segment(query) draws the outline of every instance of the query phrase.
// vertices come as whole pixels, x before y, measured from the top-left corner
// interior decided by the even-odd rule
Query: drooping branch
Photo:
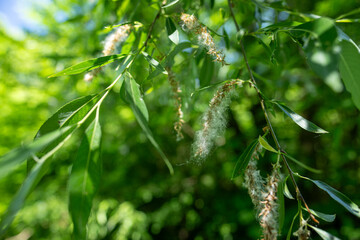
[[[259,98],[260,103],[264,114],[265,119],[269,128],[273,139],[275,143],[277,148],[280,152],[284,152],[282,149],[275,132],[273,128],[264,102],[265,101],[258,88],[247,58],[246,52],[244,47],[243,40],[240,40],[240,44],[241,52],[244,58],[245,63],[249,74],[250,76],[250,80],[254,86],[255,89]],[[286,158],[283,153],[282,155],[281,153],[282,160],[288,171],[296,192],[297,199],[302,201],[308,212],[313,221],[319,224],[318,220],[317,220],[311,212],[295,180],[293,171],[289,165]],[[233,10],[233,4],[231,0],[228,0],[229,10],[235,26],[237,31],[240,31],[240,27],[235,17]]]

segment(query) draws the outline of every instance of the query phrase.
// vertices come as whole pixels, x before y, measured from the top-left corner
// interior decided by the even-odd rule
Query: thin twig
[[[270,119],[268,115],[266,107],[264,103],[264,99],[256,85],[256,81],[254,77],[247,58],[246,52],[244,48],[243,42],[241,39],[240,43],[241,51],[243,55],[249,75],[250,75],[250,79],[253,84],[259,98],[264,115],[268,126],[270,130],[272,137],[279,151],[283,151],[280,144],[273,129]],[[308,212],[313,221],[319,224],[318,220],[314,217],[309,208],[304,198],[301,193],[299,188],[296,182],[294,177],[294,173],[288,163],[285,156],[282,153],[281,156],[286,167],[290,175],[291,180],[295,188],[296,192],[297,199],[302,201]],[[231,0],[228,0],[228,3],[231,15],[237,31],[240,31],[240,28],[237,22],[232,8],[232,4]]]
[[[153,29],[156,22],[159,18],[161,14],[161,9],[162,11],[161,6],[160,8],[152,23],[149,28],[147,37],[143,45],[140,49],[140,51],[145,47],[147,46],[149,40],[150,40]]]

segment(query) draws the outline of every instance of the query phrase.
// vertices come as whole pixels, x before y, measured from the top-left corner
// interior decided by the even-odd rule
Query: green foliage
[[[358,115],[360,107],[359,56],[358,10],[356,1],[341,3],[337,1],[275,1],[194,1],[190,0],[160,1],[93,1],[55,0],[52,5],[33,5],[32,15],[45,30],[40,34],[30,31],[19,38],[11,34],[9,26],[0,25],[0,100],[1,104],[0,127],[0,189],[1,237],[25,236],[31,239],[108,239],[258,239],[265,236],[256,220],[264,217],[254,215],[252,203],[243,185],[245,171],[255,151],[259,150],[260,158],[257,163],[259,177],[273,176],[271,170],[281,165],[281,174],[272,185],[269,177],[263,185],[278,192],[262,201],[269,205],[273,196],[279,206],[278,227],[279,239],[291,239],[298,224],[325,239],[336,239],[335,235],[347,239],[359,239],[360,233],[357,227],[360,196],[358,191],[360,128]],[[209,159],[200,166],[193,165],[191,145],[198,129],[206,135],[207,121],[217,121],[217,126],[228,127],[224,136],[210,136],[215,141]],[[213,119],[207,108],[221,106],[222,99],[231,99],[228,118]],[[100,56],[104,43],[110,39],[123,41],[113,44],[113,56]],[[122,27],[128,27],[127,36],[108,38]],[[85,71],[94,76],[91,83],[82,80]],[[275,110],[279,110],[301,128],[280,117]],[[294,180],[293,175],[301,176],[315,184]],[[185,136],[183,140],[175,141],[178,130]],[[316,218],[326,222],[318,228]],[[243,87],[230,91],[232,84]],[[327,194],[313,190],[316,185]],[[28,160],[27,172],[24,164]]]

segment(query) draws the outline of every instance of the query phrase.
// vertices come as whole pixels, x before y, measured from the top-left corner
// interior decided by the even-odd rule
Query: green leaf
[[[64,105],[59,109],[48,119],[44,122],[36,134],[36,138],[62,127],[77,123],[79,121],[85,116],[88,111],[95,103],[99,99],[99,95],[90,95],[88,96],[80,97]]]
[[[277,196],[278,200],[279,208],[279,220],[278,218],[279,226],[279,234],[280,236],[283,228],[285,217],[285,209],[284,192],[285,180],[284,178],[278,186]]]
[[[294,112],[289,108],[284,105],[279,103],[275,101],[273,101],[282,111],[294,121],[297,125],[306,130],[310,132],[317,133],[328,133],[328,132],[311,122]]]
[[[100,93],[95,95],[91,95],[79,98],[72,101],[68,103],[63,106],[47,120],[43,124],[40,128],[35,137],[37,138],[55,130],[67,126],[71,125],[76,124],[81,121],[99,100],[102,95]],[[59,143],[64,139],[60,138],[55,141],[47,146],[44,146],[44,148],[38,155],[40,157]],[[32,167],[36,163],[31,159],[29,159],[27,163],[27,167],[28,173]]]
[[[31,143],[27,145],[17,148],[4,155],[0,159],[0,179],[4,177],[13,171],[15,167],[27,160],[29,158],[35,156],[36,153],[44,149],[49,143],[53,142],[57,139],[62,138],[60,137],[65,136],[75,129],[73,127],[69,127],[54,131],[42,136],[42,137],[36,139]]]
[[[177,54],[185,49],[193,47],[191,46],[193,45],[189,42],[182,42],[180,43],[174,47],[174,49],[169,53],[165,59],[164,58],[163,65],[166,67],[171,67],[174,63],[174,58]]]
[[[289,177],[289,175],[285,178],[284,183],[284,196],[285,196],[289,199],[294,199],[294,198],[291,193],[287,185],[287,180]]]
[[[10,225],[15,217],[17,213],[22,207],[27,197],[38,183],[45,174],[51,162],[49,158],[59,149],[63,146],[63,145],[71,136],[73,126],[70,126],[61,130],[65,135],[68,134],[66,138],[63,140],[49,152],[39,159],[33,169],[32,169],[20,188],[12,200],[5,214],[2,218],[0,225],[0,237],[3,236],[7,229]]]
[[[149,116],[147,108],[140,91],[140,87],[130,73],[127,72],[125,76],[125,81],[123,86],[126,87],[126,93],[127,101],[128,103],[132,103],[136,109],[146,121],[147,123],[149,120]]]
[[[122,54],[119,54],[115,55],[111,55],[97,58],[85,61],[67,68],[64,70],[54,74],[50,75],[49,78],[68,75],[73,75],[93,70],[94,69],[98,68],[115,61],[123,58],[127,56],[127,55]]]
[[[332,198],[341,205],[345,208],[350,212],[356,216],[360,218],[360,209],[358,205],[357,205],[353,202],[346,196],[342,193],[323,182],[318,180],[313,180],[309,178],[303,176],[297,175],[304,179],[308,180],[312,182],[321,189],[328,193],[331,198]]]
[[[100,183],[101,171],[102,167],[100,155],[101,135],[101,127],[99,121],[98,110],[95,118],[86,130],[78,151],[76,158],[73,164],[69,181],[69,210],[74,226],[74,239],[87,239],[86,227],[92,206],[92,201]]]
[[[259,136],[259,140],[258,138],[260,144],[267,150],[275,153],[277,153],[279,152],[275,150],[263,137]]]
[[[294,223],[296,219],[299,214],[299,212],[297,212],[294,217],[292,221],[289,229],[287,235],[286,240],[290,240],[291,238],[292,230]]]
[[[175,24],[174,23],[170,17],[167,17],[166,20],[166,27],[168,36],[171,41],[175,44],[179,44],[179,32],[176,28]]]
[[[335,220],[336,216],[336,214],[327,214],[316,211],[312,209],[310,209],[310,212],[315,216],[327,222],[333,222]],[[306,211],[308,210],[306,208],[302,208]]]
[[[356,107],[360,110],[360,67],[359,69],[360,63],[360,51],[358,47],[352,41],[342,40],[340,44],[341,48],[340,57],[340,63],[339,68],[341,77],[343,81],[348,92],[350,92],[352,96],[352,99]]]
[[[241,155],[237,161],[235,167],[233,171],[232,178],[230,179],[233,179],[243,174],[255,150],[258,145],[258,139],[256,139],[250,143]]]
[[[315,169],[311,167],[310,167],[303,163],[297,160],[291,156],[287,154],[281,153],[283,154],[289,159],[301,167],[305,169],[314,173],[318,174],[322,173],[322,171],[317,169]]]
[[[327,232],[323,230],[308,224],[308,226],[312,228],[323,240],[340,240],[340,238],[338,238]]]
[[[303,24],[299,25],[292,29],[295,31],[300,31],[310,33],[314,36],[321,42],[323,46],[329,46],[333,44],[337,37],[337,33],[336,28],[334,22],[334,20],[327,18],[318,18],[313,21],[307,22]]]
[[[182,6],[181,8],[182,3],[183,2],[179,0],[175,0],[171,2],[162,7],[162,9],[164,9],[166,13],[167,14],[171,14],[175,12],[181,12],[182,10]]]
[[[153,145],[160,155],[169,169],[170,173],[173,174],[173,168],[170,162],[165,155],[158,144],[155,140],[150,129],[148,125],[148,118],[147,109],[145,104],[141,98],[140,94],[140,91],[136,82],[130,74],[131,73],[126,73],[125,80],[121,88],[120,93],[125,102],[127,102],[132,110],[140,126],[149,140]]]
[[[202,66],[200,70],[199,76],[200,84],[201,87],[208,86],[211,82],[215,74],[214,73],[215,67],[215,63],[209,55],[205,55]]]
[[[149,62],[149,64],[153,66],[157,70],[161,72],[159,73],[167,74],[167,72],[163,66],[157,61],[147,53],[146,52],[142,52],[142,53],[147,61]]]
[[[223,31],[224,38],[226,49],[229,49],[230,47],[230,39],[228,34],[225,28],[224,26]]]

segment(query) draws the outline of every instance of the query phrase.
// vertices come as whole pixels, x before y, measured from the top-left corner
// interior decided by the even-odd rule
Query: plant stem
[[[153,29],[156,22],[159,18],[161,14],[161,9],[162,11],[161,6],[158,12],[150,26],[149,29],[147,37],[143,45],[140,49],[139,52],[141,52],[141,50],[147,46],[149,40],[150,40]]]
[[[250,76],[250,80],[254,86],[255,89],[259,98],[262,109],[263,110],[266,121],[271,133],[273,139],[279,151],[284,152],[281,147],[271,123],[266,107],[264,103],[264,99],[256,85],[256,81],[254,77],[247,58],[246,51],[245,51],[243,42],[241,39],[240,43],[241,51],[242,52],[247,69]],[[282,153],[281,156],[286,167],[288,171],[292,182],[295,188],[297,199],[302,201],[304,205],[309,213],[312,220],[318,224],[319,224],[318,220],[314,217],[309,208],[296,182],[294,177],[294,173],[288,163],[285,156]],[[237,22],[232,8],[232,4],[231,0],[228,0],[228,3],[231,15],[237,31],[240,31],[240,28]]]

